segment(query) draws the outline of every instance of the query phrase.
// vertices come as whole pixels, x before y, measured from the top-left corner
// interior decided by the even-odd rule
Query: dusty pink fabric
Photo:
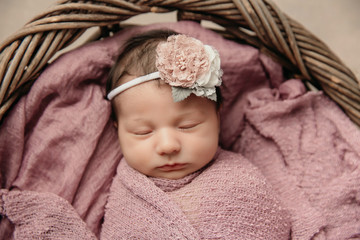
[[[239,154],[219,150],[217,159],[198,174],[194,174],[179,180],[164,180],[154,182],[149,178],[128,166],[124,160],[120,163],[112,185],[108,202],[106,206],[106,211],[101,235],[101,239],[265,239],[269,240],[288,239],[290,235],[290,222],[286,211],[282,208],[280,203],[260,172]]]
[[[95,233],[100,226],[100,221],[103,215],[103,207],[106,201],[106,193],[110,184],[121,155],[117,141],[117,136],[109,119],[110,113],[108,102],[103,99],[103,88],[106,72],[112,63],[113,52],[116,45],[108,40],[79,49],[62,57],[47,68],[34,85],[28,95],[22,98],[6,118],[1,127],[0,145],[1,183],[2,188],[16,187],[21,190],[28,190],[42,192],[50,192],[60,196],[72,204]]]
[[[2,201],[1,208],[2,214],[6,214],[7,218],[15,225],[15,230],[13,234],[13,239],[20,239],[24,240],[29,239],[79,239],[94,240],[98,238],[87,228],[85,223],[66,200],[54,194],[28,191],[18,191],[14,190],[9,192],[2,190],[0,191],[1,203]]]
[[[293,239],[318,239],[349,239],[353,237],[358,238],[360,231],[360,221],[358,217],[360,213],[360,131],[344,114],[336,105],[321,94],[312,92],[304,93],[305,89],[301,82],[297,80],[289,80],[277,89],[263,89],[252,92],[248,97],[248,102],[245,112],[245,118],[244,131],[234,144],[233,150],[243,153],[253,163],[261,169],[263,173],[279,193],[280,197],[291,212],[293,223]]]
[[[119,47],[129,36],[144,30],[165,27],[190,35],[219,50],[224,72],[222,90],[224,102],[221,112],[221,145],[226,149],[242,153],[262,171],[291,213],[293,239],[308,239],[315,235],[319,238],[343,239],[360,235],[359,210],[359,179],[360,131],[336,106],[320,93],[304,93],[304,87],[300,81],[292,80],[281,85],[283,78],[280,66],[254,48],[229,41],[193,22],[180,23],[158,24],[126,30],[110,38],[84,46],[62,56],[49,66],[41,75],[27,95],[23,97],[6,117],[0,127],[0,178],[1,188],[8,189],[14,187],[21,190],[52,193],[68,201],[93,233],[99,236],[105,204],[116,169],[122,156],[115,131],[109,118],[111,109],[108,102],[103,100],[105,78]],[[13,230],[4,217],[0,225],[0,235]]]

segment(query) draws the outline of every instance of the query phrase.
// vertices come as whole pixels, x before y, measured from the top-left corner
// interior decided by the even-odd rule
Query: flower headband
[[[136,78],[117,87],[110,92],[107,97],[110,100],[122,92],[136,85],[152,80],[160,78],[172,87],[172,94],[174,102],[182,101],[193,93],[197,96],[202,96],[217,102],[216,93],[216,87],[221,85],[222,70],[220,68],[220,57],[217,51],[212,47],[204,44],[200,41],[194,38],[184,35],[172,35],[164,42],[159,43],[156,50],[156,65],[158,72],[151,73],[147,75]]]

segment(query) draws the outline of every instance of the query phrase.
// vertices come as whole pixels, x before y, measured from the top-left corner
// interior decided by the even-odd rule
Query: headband
[[[212,47],[204,44],[200,41],[194,38],[184,35],[172,35],[164,42],[159,43],[156,50],[156,67],[158,71],[131,80],[113,89],[107,96],[110,101],[119,94],[124,91],[139,84],[159,78],[172,87],[172,95],[174,102],[178,102],[184,100],[193,93],[197,96],[205,97],[217,102],[216,93],[216,86],[221,86],[221,81],[222,71],[220,67],[220,57],[218,52]]]

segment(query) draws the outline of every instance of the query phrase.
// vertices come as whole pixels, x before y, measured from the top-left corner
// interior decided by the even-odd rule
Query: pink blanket
[[[224,73],[222,91],[225,100],[221,114],[221,145],[226,149],[242,153],[259,168],[278,193],[282,201],[291,212],[293,239],[308,239],[314,236],[325,239],[342,239],[360,236],[360,223],[358,219],[360,208],[359,199],[360,131],[336,106],[320,93],[304,93],[304,86],[298,80],[290,80],[281,85],[283,80],[281,67],[252,47],[238,44],[223,39],[218,35],[191,22],[167,24],[157,24],[140,28],[128,29],[112,37],[84,46],[62,56],[49,66],[41,75],[27,95],[22,98],[7,116],[0,127],[0,182],[3,189],[13,188],[44,193],[52,193],[68,201],[90,230],[99,236],[105,206],[111,184],[121,157],[116,133],[109,118],[110,112],[109,103],[103,99],[105,78],[120,45],[132,34],[139,31],[161,27],[168,27],[195,37],[219,49]],[[12,231],[11,224],[2,218],[0,226],[0,237]]]
[[[293,239],[310,239],[315,236],[319,239],[347,239],[360,237],[360,131],[343,113],[335,104],[321,94],[312,92],[304,93],[304,88],[301,82],[297,80],[290,80],[281,85],[279,89],[262,89],[254,92],[248,97],[249,101],[245,111],[245,123],[240,137],[234,142],[233,150],[244,154],[253,163],[261,169],[263,173],[276,189],[292,214],[293,222]]]

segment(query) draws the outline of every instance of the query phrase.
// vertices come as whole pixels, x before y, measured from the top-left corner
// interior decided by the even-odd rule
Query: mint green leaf
[[[174,102],[179,102],[187,98],[187,97],[191,95],[192,91],[191,89],[187,88],[176,87],[172,87],[172,95]]]

